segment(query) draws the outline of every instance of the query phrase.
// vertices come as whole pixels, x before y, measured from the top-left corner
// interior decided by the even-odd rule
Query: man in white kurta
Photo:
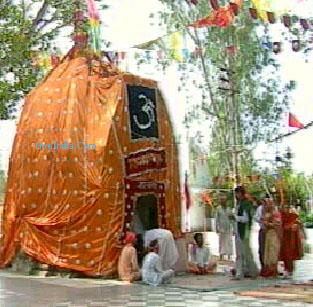
[[[188,264],[188,271],[191,273],[203,275],[204,274],[212,273],[213,271],[216,267],[216,262],[210,260],[210,252],[208,247],[204,246],[203,245],[203,237],[202,233],[196,233],[194,237],[196,244],[192,245],[189,252],[190,258],[190,260]]]
[[[143,282],[153,286],[157,286],[163,283],[169,283],[174,275],[174,270],[171,269],[167,270],[162,270],[161,259],[158,254],[159,248],[157,240],[151,240],[149,247],[149,253],[145,257],[143,262],[142,271],[142,278]]]
[[[231,212],[227,206],[227,197],[226,193],[219,193],[219,199],[220,205],[217,210],[216,219],[216,231],[219,236],[219,248],[220,260],[222,260],[224,255],[227,256],[229,261],[233,253],[233,231],[232,222],[229,216]]]

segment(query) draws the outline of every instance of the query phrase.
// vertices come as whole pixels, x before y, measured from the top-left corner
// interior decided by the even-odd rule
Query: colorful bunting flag
[[[53,68],[57,67],[59,64],[61,59],[60,58],[58,55],[51,55],[51,64]]]
[[[264,21],[268,21],[268,18],[267,11],[269,11],[270,5],[269,0],[251,0],[255,7],[257,11],[258,16]]]
[[[269,22],[269,23],[274,24],[276,20],[275,21],[275,16],[273,12],[267,12],[267,18]]]
[[[283,17],[283,24],[286,26],[284,27],[290,28],[291,26],[291,20],[290,16],[286,15],[284,16]]]
[[[74,18],[76,22],[80,22],[84,20],[84,12],[82,11],[78,11],[74,12]]]
[[[219,5],[217,0],[209,0],[209,1],[211,5],[213,10],[218,10],[219,9]]]
[[[100,54],[100,48],[101,50],[100,43],[100,18],[99,11],[98,11],[94,0],[87,0],[88,13],[89,21],[89,35],[90,37],[92,50],[97,54]]]
[[[305,19],[300,19],[300,24],[303,28],[304,30],[308,30],[309,29],[309,25],[307,20]]]
[[[181,32],[175,32],[169,36],[169,40],[171,52],[171,56],[176,60],[180,62],[184,61],[183,60],[182,50],[183,48],[183,36]]]
[[[230,2],[230,7],[234,15],[237,16],[239,11],[239,8],[237,4],[233,2]]]
[[[273,52],[276,54],[281,52],[281,43],[279,42],[274,42],[273,45]]]
[[[210,15],[202,19],[201,19],[190,25],[189,24],[190,27],[199,28],[211,26],[226,27],[230,25],[234,21],[235,15],[233,9],[233,7],[229,4],[222,7],[219,7],[213,11]],[[236,4],[238,7],[242,7],[243,0],[233,0],[232,4]],[[212,6],[216,7],[214,3]]]
[[[293,40],[292,43],[292,50],[296,52],[297,52],[299,51],[301,46],[300,45],[300,40]]]
[[[254,8],[249,8],[249,10],[251,18],[256,20],[257,18],[258,20],[258,11]]]
[[[226,50],[228,54],[233,56],[235,55],[237,50],[236,46],[232,45],[227,47],[226,46]]]
[[[185,196],[186,206],[187,211],[189,210],[192,204],[191,199],[189,188],[188,178],[188,174],[186,171],[185,175],[184,192]]]
[[[297,128],[301,129],[304,128],[304,125],[298,120],[294,114],[290,113],[289,114],[288,123],[289,127]]]
[[[269,50],[272,50],[273,46],[271,42],[262,42],[261,44],[262,48]]]

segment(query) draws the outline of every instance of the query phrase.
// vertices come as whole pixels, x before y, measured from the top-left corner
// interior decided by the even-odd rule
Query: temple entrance
[[[158,228],[158,218],[157,197],[153,194],[148,194],[143,196],[139,196],[135,205],[134,215],[133,226],[134,231],[138,233],[143,233],[143,232],[151,229]]]

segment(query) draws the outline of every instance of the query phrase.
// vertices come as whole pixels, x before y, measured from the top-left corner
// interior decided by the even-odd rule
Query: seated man
[[[149,245],[149,252],[145,257],[143,262],[142,271],[142,281],[150,285],[157,286],[163,283],[169,283],[174,275],[174,271],[170,269],[171,270],[167,270],[163,271],[162,269],[160,257],[158,254],[159,250],[158,241],[156,240],[152,240]]]
[[[118,270],[119,278],[124,281],[132,282],[140,279],[140,274],[137,257],[137,252],[134,246],[136,240],[136,236],[135,233],[131,232],[127,232],[126,235],[125,241],[126,245],[123,247],[122,252],[119,258],[118,266]]]
[[[192,247],[189,254],[190,258],[190,262],[188,264],[188,271],[192,273],[202,275],[210,273],[212,273],[216,267],[216,262],[212,261],[210,261],[210,253],[208,248],[203,246],[203,237],[202,233],[197,233],[194,235],[194,239],[196,243],[196,244],[192,246]]]

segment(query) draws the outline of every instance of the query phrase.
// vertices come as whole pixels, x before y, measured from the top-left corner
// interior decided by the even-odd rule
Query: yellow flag
[[[280,16],[287,13],[291,11],[293,6],[296,2],[295,1],[287,0],[251,0],[257,10],[259,15],[262,20],[267,21],[268,21],[267,12],[272,12],[276,14],[278,16]]]
[[[268,21],[267,12],[268,11],[270,11],[270,1],[272,0],[251,0],[258,12],[258,14],[262,20],[267,21]]]
[[[182,51],[183,47],[183,36],[181,32],[175,32],[169,36],[170,47],[173,59],[178,60],[176,61],[182,62],[183,60],[183,55]]]

